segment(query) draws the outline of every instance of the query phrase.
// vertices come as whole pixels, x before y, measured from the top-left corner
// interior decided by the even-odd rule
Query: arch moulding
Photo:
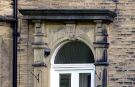
[[[51,64],[54,64],[55,57],[60,48],[64,45],[69,42],[75,41],[79,41],[87,45],[92,52],[93,56],[94,56],[94,61],[95,59],[95,54],[94,47],[89,39],[88,41],[86,37],[85,39],[81,37],[78,37],[74,40],[70,40],[68,39],[70,38],[66,37],[62,39],[57,41],[55,45],[53,46],[51,56]]]

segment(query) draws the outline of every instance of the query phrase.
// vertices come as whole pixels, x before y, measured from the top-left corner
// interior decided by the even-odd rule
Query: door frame
[[[83,72],[86,71],[90,71],[91,75],[91,79],[92,83],[91,81],[92,87],[95,87],[95,67],[94,63],[85,63],[81,64],[83,63],[79,64],[80,63],[76,64],[56,64],[54,63],[56,55],[57,55],[57,53],[62,46],[67,43],[71,41],[66,41],[62,43],[54,50],[51,61],[50,77],[50,87],[57,87],[55,86],[59,84],[59,82],[57,81],[59,79],[59,77],[57,73],[58,72],[62,72],[66,73],[70,71],[77,70],[79,70]],[[58,79],[56,80],[54,79]]]
[[[50,78],[51,76],[50,81],[51,79],[50,83],[50,87],[54,87],[59,86],[59,74],[70,73],[77,73],[75,74],[84,73],[90,73],[91,75],[91,87],[95,87],[95,65],[93,64],[55,64],[51,66],[51,72],[50,76],[51,74]],[[77,78],[79,78],[78,76]]]

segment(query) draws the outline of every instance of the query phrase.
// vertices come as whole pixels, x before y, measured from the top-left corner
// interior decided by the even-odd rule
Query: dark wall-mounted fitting
[[[45,47],[44,52],[45,57],[50,55],[51,49],[50,48],[46,48]]]

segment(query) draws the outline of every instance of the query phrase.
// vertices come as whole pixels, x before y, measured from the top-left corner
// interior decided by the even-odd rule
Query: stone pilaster
[[[34,82],[34,87],[42,87],[42,76],[43,72],[42,74],[42,68],[46,66],[46,64],[44,62],[44,57],[45,43],[43,39],[44,35],[45,35],[44,32],[43,25],[41,21],[39,20],[37,20],[32,22],[36,23],[35,24],[35,33],[33,34],[34,36],[34,41],[32,45],[33,45],[34,51],[34,62],[33,66],[34,68],[34,72],[33,76],[35,77]]]
[[[95,49],[95,54],[96,60],[95,58],[96,72],[96,80],[97,78],[96,82],[97,80],[96,84],[97,82],[96,86],[98,87],[102,86],[100,87],[106,87],[107,83],[107,67],[106,67],[108,64],[108,53],[107,49],[109,44],[108,42],[108,38],[106,37],[108,37],[107,30],[108,26],[107,28],[107,24],[106,24],[101,21],[94,21],[96,22],[95,37],[94,45]]]

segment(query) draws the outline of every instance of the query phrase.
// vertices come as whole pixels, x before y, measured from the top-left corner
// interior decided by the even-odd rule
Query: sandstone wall
[[[12,82],[12,48],[13,50],[12,45],[12,29],[10,27],[10,23],[0,22],[0,87],[11,87],[12,85],[11,86]]]
[[[135,1],[133,0],[119,0],[118,7],[118,15],[113,24],[110,25],[109,34],[109,38],[110,46],[108,52],[109,50],[109,57],[108,55],[110,66],[109,64],[108,73],[108,87],[134,87],[135,83],[135,63],[134,65],[135,59],[135,13]],[[54,9],[57,8],[72,8],[76,9],[80,8],[87,9],[97,9],[95,8],[102,9],[110,9],[113,11],[115,8],[115,3],[110,0],[65,0],[19,0],[19,8],[37,8],[35,9],[41,8],[39,9],[50,8]],[[32,57],[32,51],[31,45],[32,39],[28,39],[28,36],[32,38],[32,33],[33,31],[31,26],[31,34],[28,35],[28,32],[27,21],[26,21],[19,23],[23,26],[20,27],[22,34],[21,32],[22,41],[20,45],[21,45],[21,53],[18,54],[23,56],[19,56],[19,62],[21,67],[19,68],[21,72],[20,73],[20,87],[33,87],[31,82],[27,82],[26,78],[32,78],[34,76],[30,76],[31,75],[29,71],[27,70],[33,70],[31,67],[33,55]],[[29,52],[31,52],[30,54],[26,54]],[[29,73],[30,75],[27,77]]]
[[[106,8],[113,9],[115,8],[115,4],[110,0],[20,0],[19,3],[19,7],[22,8],[29,8],[44,9],[49,8],[56,9],[54,8],[65,9],[63,8],[67,9],[65,8],[69,9],[67,8],[82,9],[90,9],[88,8],[92,9],[99,8],[97,9],[104,8],[102,9]],[[123,3],[125,0],[122,0]]]
[[[13,50],[12,45],[13,47],[12,42],[13,44],[12,39],[12,31],[11,24],[9,22],[5,21],[1,22],[1,20],[0,19],[0,87],[12,87],[12,54]],[[12,16],[13,13],[12,10],[13,12],[12,7],[12,0],[0,0],[0,18],[5,19],[1,17]]]
[[[0,0],[0,16],[12,16],[13,11],[12,13],[13,10],[12,9],[12,0]]]
[[[19,41],[18,46],[18,87],[34,87],[33,84],[34,80],[34,76],[32,64],[33,64],[34,59],[33,55],[34,56],[33,52],[32,45],[31,45],[33,41],[33,36],[34,30],[33,26],[29,25],[28,27],[28,22],[25,20],[20,20],[19,22],[19,26],[18,31],[19,31],[21,35],[18,39],[18,43]]]

